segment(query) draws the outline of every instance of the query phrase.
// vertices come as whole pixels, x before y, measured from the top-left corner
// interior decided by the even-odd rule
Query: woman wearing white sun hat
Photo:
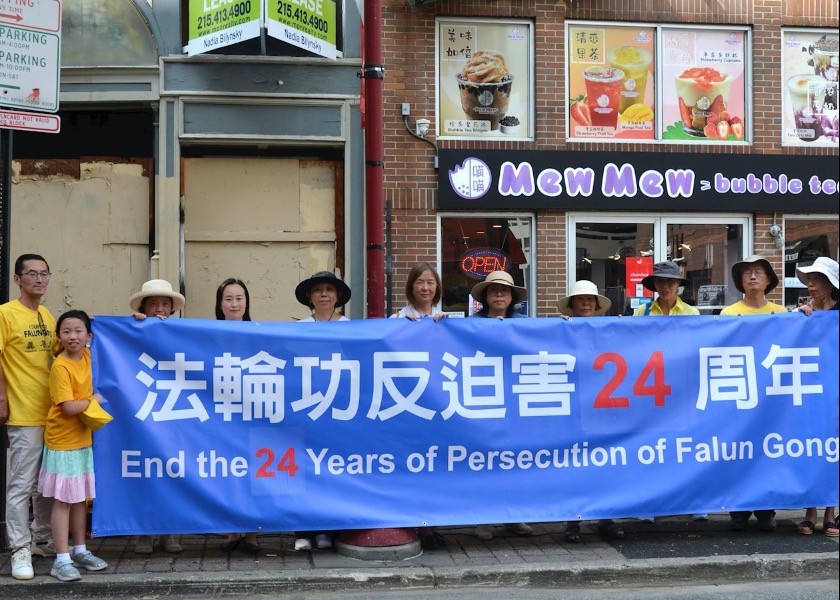
[[[826,257],[818,257],[810,266],[796,267],[796,274],[799,280],[807,286],[811,299],[808,303],[798,308],[798,311],[809,315],[816,310],[840,310],[840,296],[838,276],[839,267],[838,262]],[[829,537],[838,537],[840,533],[834,506],[827,506],[824,511],[823,522],[823,533]],[[809,507],[806,511],[803,521],[798,524],[797,529],[798,533],[805,535],[812,535],[816,527],[817,517],[817,507]]]
[[[559,308],[563,317],[593,317],[606,315],[611,307],[611,301],[606,297],[600,294],[596,284],[587,280],[580,280],[575,282],[569,295],[561,298],[559,302]],[[598,534],[604,538],[624,539],[625,535],[623,528],[612,519],[600,519],[597,529]],[[581,530],[579,521],[567,521],[564,538],[566,542],[575,544],[581,542]]]

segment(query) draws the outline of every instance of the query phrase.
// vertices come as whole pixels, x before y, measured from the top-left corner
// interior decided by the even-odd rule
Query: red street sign
[[[25,28],[50,32],[59,32],[61,24],[61,4],[59,0],[0,0],[0,24],[7,24]]]
[[[40,113],[28,113],[9,111],[0,111],[0,128],[14,129],[21,130],[48,133],[60,133],[60,117],[55,115]]]

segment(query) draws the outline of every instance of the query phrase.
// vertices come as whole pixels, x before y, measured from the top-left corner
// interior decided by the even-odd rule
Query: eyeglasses
[[[765,270],[761,268],[756,268],[752,269],[745,269],[742,271],[742,275],[750,276],[754,275],[758,277],[765,274]]]
[[[26,277],[32,280],[36,280],[40,277],[41,279],[46,280],[50,279],[51,275],[50,271],[28,271],[19,275],[22,277]]]

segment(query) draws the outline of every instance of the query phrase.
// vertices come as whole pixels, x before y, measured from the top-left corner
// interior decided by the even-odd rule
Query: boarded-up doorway
[[[343,276],[343,166],[340,161],[281,158],[216,157],[212,158],[188,158],[183,160],[184,252],[186,305],[183,316],[197,318],[214,318],[215,293],[219,284],[230,276],[243,280],[250,290],[252,319],[287,321],[307,316],[310,312],[295,300],[294,289],[299,282],[317,271],[339,269]]]

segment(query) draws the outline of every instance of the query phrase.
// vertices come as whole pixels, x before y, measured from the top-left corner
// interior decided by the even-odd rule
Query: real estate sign
[[[266,6],[265,16],[268,35],[290,44],[327,58],[336,59],[336,33],[338,25],[336,15],[336,4],[334,0],[265,0]]]
[[[188,55],[192,56],[260,36],[262,0],[189,0],[189,14],[188,43],[185,49]]]

